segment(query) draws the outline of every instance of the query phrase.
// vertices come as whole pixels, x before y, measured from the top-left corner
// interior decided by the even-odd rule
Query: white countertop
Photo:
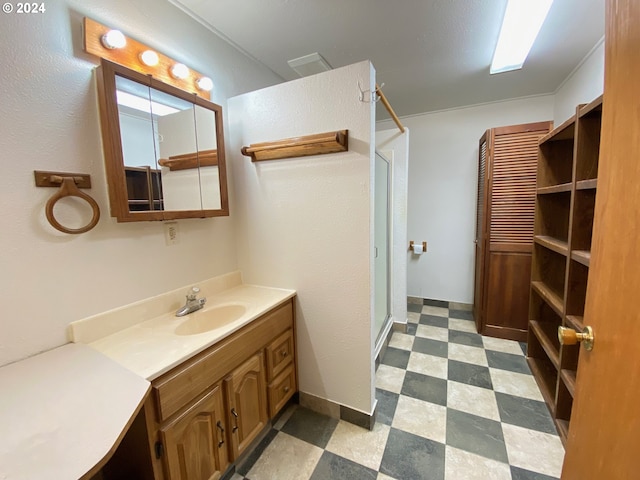
[[[0,368],[0,480],[77,480],[106,458],[150,391],[150,383],[124,368],[92,349],[82,344],[68,344],[55,349]]]
[[[295,296],[295,291],[283,289],[246,285],[242,284],[209,296],[203,309],[182,317],[176,317],[173,311],[129,327],[89,343],[91,347],[107,356],[143,378],[152,380],[236,331],[276,306]],[[191,335],[178,335],[174,332],[182,324],[195,318],[204,317],[212,310],[218,307],[231,304],[244,306],[246,310],[239,318],[204,333]]]

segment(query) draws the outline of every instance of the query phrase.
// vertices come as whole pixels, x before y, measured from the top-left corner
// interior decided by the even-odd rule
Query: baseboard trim
[[[375,422],[377,407],[377,402],[371,415],[323,398],[304,392],[299,392],[299,401],[301,406],[330,417],[343,420],[369,430],[373,430]]]

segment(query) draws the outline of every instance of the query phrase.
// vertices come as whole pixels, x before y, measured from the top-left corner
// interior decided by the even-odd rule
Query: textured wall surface
[[[368,61],[242,95],[229,100],[229,119],[231,127],[230,155],[235,169],[233,205],[238,213],[238,260],[245,282],[297,289],[297,310],[300,390],[370,414],[373,406],[373,373],[371,329],[371,273],[373,262],[373,232],[370,224],[371,202],[370,174],[373,157],[373,104],[360,102],[358,85],[372,89],[373,70]],[[349,152],[253,163],[239,153],[243,145],[338,130],[349,129]]]
[[[113,0],[108,2],[58,0],[46,2],[46,13],[29,15],[1,14],[0,71],[0,149],[4,171],[0,179],[0,203],[3,207],[3,229],[0,235],[0,298],[3,306],[0,321],[0,365],[67,343],[66,328],[70,322],[236,269],[236,247],[233,225],[233,204],[231,218],[180,221],[180,244],[166,247],[162,223],[117,224],[109,213],[93,68],[99,60],[82,52],[82,18],[86,16],[120,29],[133,38],[146,43],[212,77],[216,85],[212,100],[225,106],[229,96],[280,82],[279,77],[250,60],[168,3],[149,0]],[[102,217],[97,227],[84,235],[68,235],[57,232],[45,220],[44,205],[55,190],[34,187],[34,169],[91,173],[93,187],[89,192],[102,209]],[[85,204],[62,204],[55,212],[71,226],[79,226],[88,220]]]
[[[575,114],[576,106],[582,103],[589,103],[603,93],[604,87],[604,42],[600,42],[593,50],[582,62],[579,67],[569,76],[555,94],[554,117],[555,124],[559,125],[570,117]]]
[[[470,107],[403,118],[403,124],[411,129],[409,148],[408,216],[408,238],[417,242],[428,241],[428,252],[420,256],[409,255],[407,268],[408,272],[408,295],[418,297],[469,303],[473,303],[473,289],[475,257],[474,247],[477,183],[478,142],[485,130],[494,127],[539,121],[551,120],[553,115],[553,96],[543,96]],[[377,129],[390,128],[393,124],[389,122],[382,122],[377,125]]]

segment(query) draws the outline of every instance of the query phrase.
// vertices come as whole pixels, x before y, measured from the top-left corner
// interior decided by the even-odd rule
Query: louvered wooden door
[[[476,223],[475,250],[475,278],[474,301],[474,317],[478,331],[482,331],[484,308],[484,263],[482,260],[484,256],[486,241],[487,238],[485,216],[487,196],[485,194],[487,190],[486,184],[488,180],[487,171],[487,159],[489,147],[489,141],[491,137],[488,130],[480,140],[479,149],[478,180]]]
[[[484,238],[480,247],[480,265],[476,265],[476,292],[481,291],[480,315],[476,316],[479,331],[487,335],[521,341],[526,341],[528,322],[529,295],[536,187],[538,140],[551,129],[550,121],[490,129],[486,134],[488,147],[485,156],[485,178],[482,202],[483,210],[478,216],[484,231]],[[481,278],[478,278],[477,269],[481,269]],[[480,166],[483,162],[481,148],[480,155]]]

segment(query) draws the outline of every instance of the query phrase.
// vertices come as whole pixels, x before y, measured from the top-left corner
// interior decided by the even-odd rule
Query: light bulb
[[[126,44],[126,38],[123,33],[118,30],[111,30],[101,37],[101,41],[105,48],[112,49],[118,49],[123,48]]]
[[[147,50],[141,53],[140,57],[141,61],[146,65],[152,67],[152,66],[156,66],[159,62],[159,57],[157,53],[155,51],[151,50]]]
[[[208,77],[201,77],[201,78],[197,80],[197,85],[200,90],[206,91],[210,91],[212,90],[214,85],[213,84],[212,80]]]
[[[175,78],[180,79],[184,79],[188,77],[189,75],[189,70],[187,66],[181,63],[176,63],[171,69],[171,73]]]

